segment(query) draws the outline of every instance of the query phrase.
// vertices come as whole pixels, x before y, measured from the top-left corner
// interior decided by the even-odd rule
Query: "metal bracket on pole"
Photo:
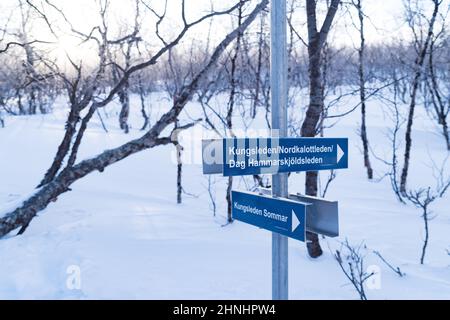
[[[333,201],[317,197],[307,196],[299,194],[290,194],[288,199],[298,202],[309,204],[306,210],[306,231],[334,238],[339,236],[339,205],[337,201]],[[270,188],[260,188],[257,190],[260,195],[269,196],[273,193]]]

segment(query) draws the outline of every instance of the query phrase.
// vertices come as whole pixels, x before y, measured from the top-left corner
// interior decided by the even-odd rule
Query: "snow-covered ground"
[[[184,171],[184,188],[196,197],[185,195],[183,205],[176,205],[176,164],[172,161],[174,148],[169,146],[142,152],[112,166],[103,173],[94,173],[73,185],[72,191],[63,195],[35,218],[24,236],[0,239],[0,299],[113,299],[117,298],[146,299],[271,299],[271,233],[237,222],[225,227],[225,180],[215,176],[215,196],[218,204],[217,217],[213,216],[207,188],[208,182],[199,164],[186,165]],[[394,196],[388,178],[373,183],[366,180],[357,132],[359,113],[355,111],[326,132],[328,136],[350,137],[350,169],[339,172],[327,195],[329,199],[339,200],[341,236],[337,239],[322,240],[325,255],[317,260],[309,259],[303,242],[290,241],[289,264],[290,299],[358,299],[358,295],[340,269],[332,254],[346,238],[355,246],[363,242],[367,245],[365,267],[379,268],[379,286],[366,287],[368,299],[450,299],[450,257],[446,251],[450,246],[450,193],[431,207],[435,217],[430,223],[431,237],[425,266],[419,264],[420,252],[424,235],[420,210],[399,203]],[[66,112],[62,98],[54,114],[43,116],[6,118],[6,128],[0,130],[0,214],[4,213],[33,191],[51,162],[63,132]],[[435,127],[423,112],[418,112],[414,135],[414,148],[410,184],[420,186],[433,185],[431,159],[439,166],[448,154],[444,151],[444,144]],[[138,109],[133,113],[131,134],[127,136],[117,129],[117,116],[110,109],[106,121],[110,133],[104,133],[97,118],[90,127],[82,147],[80,158],[92,156],[142,134],[137,129],[141,124]],[[385,108],[379,102],[370,102],[369,107],[369,134],[373,150],[379,156],[388,159],[390,150],[388,127],[391,123]],[[290,192],[303,192],[304,175],[297,174],[290,178]],[[153,120],[167,107],[168,101],[159,96],[153,98]],[[378,250],[394,267],[398,267],[407,275],[401,278],[372,253]],[[387,171],[386,165],[373,159],[378,178]],[[199,115],[199,106],[193,102],[188,108],[185,117]],[[79,290],[70,285],[79,271],[81,281]],[[244,180],[237,180],[235,189],[245,188]],[[349,99],[342,104],[349,107],[357,101]]]

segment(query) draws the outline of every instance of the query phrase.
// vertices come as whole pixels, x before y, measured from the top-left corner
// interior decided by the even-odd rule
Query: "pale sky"
[[[72,33],[68,24],[64,22],[63,18],[58,12],[47,5],[46,13],[54,31],[58,36],[57,40],[50,32],[42,18],[28,27],[32,39],[57,42],[53,45],[49,46],[54,54],[60,58],[64,58],[67,51],[73,57],[85,56],[88,49],[85,45],[80,45],[80,40]],[[75,1],[63,0],[51,0],[51,2],[64,11],[65,15],[75,29],[88,34],[96,26],[100,24],[99,11],[99,0],[79,0]],[[134,26],[135,6],[135,0],[110,0],[110,7],[108,19],[110,22],[108,27],[110,40],[115,39],[125,34],[129,34]],[[181,30],[181,0],[169,0],[166,18],[161,25],[161,32],[166,40],[171,40]],[[19,0],[0,0],[0,25],[2,29],[8,21],[8,30],[14,31],[21,26],[21,12],[19,8]],[[155,29],[156,17],[141,5],[142,24],[141,33],[145,41],[151,43],[156,48],[160,47],[161,43],[155,35]],[[210,0],[186,0],[186,15],[188,22],[192,22],[210,11],[211,5]],[[215,18],[211,30],[212,35],[218,40],[230,29],[222,26],[230,27],[231,23],[231,17],[225,16],[221,18]],[[191,41],[192,39],[205,40],[209,30],[209,22],[205,21],[190,31],[185,41]],[[164,10],[164,1],[158,0],[145,0],[158,14],[162,14]],[[222,10],[228,8],[224,1],[213,1],[214,10]],[[31,0],[41,10],[40,0]]]
[[[364,10],[371,20],[366,22],[366,36],[368,44],[373,43],[408,37],[408,32],[402,16],[403,10],[403,0],[363,0]],[[56,5],[62,9],[75,28],[87,33],[99,23],[98,12],[98,0],[51,0]],[[72,36],[70,30],[56,11],[51,9],[47,6],[47,12],[49,19],[58,35],[59,40],[52,48],[53,53],[60,58],[65,56],[65,52],[69,52],[71,56],[85,56],[87,48],[80,44],[79,40]],[[135,10],[134,0],[110,0],[111,7],[109,19],[111,39],[120,34],[120,30],[126,28],[127,24],[131,29]],[[351,20],[345,10],[340,10],[334,30],[330,36],[333,42],[342,45],[352,45],[354,41],[358,41],[358,35],[351,24]],[[210,9],[212,4],[217,11],[224,8],[235,2],[232,0],[186,0],[188,21],[199,17]],[[9,28],[13,29],[20,24],[20,11],[18,7],[19,0],[0,0],[0,26],[4,26],[9,19]],[[168,18],[162,26],[163,33],[169,38],[178,32],[180,24],[180,0],[168,0]],[[220,39],[231,29],[232,17],[215,18],[211,26],[212,39]],[[143,32],[145,40],[155,43],[154,29],[155,19],[148,10],[144,9],[145,13],[143,17]],[[55,41],[42,20],[29,28],[35,39]],[[209,22],[205,22],[200,26],[193,29],[186,41],[206,41],[209,29]],[[304,7],[297,10],[294,18],[297,31],[306,37],[305,16]],[[163,0],[144,0],[159,13],[163,12]],[[421,0],[425,6],[431,8],[432,0]],[[304,0],[296,0],[296,5],[304,6]],[[40,8],[41,0],[32,0]]]

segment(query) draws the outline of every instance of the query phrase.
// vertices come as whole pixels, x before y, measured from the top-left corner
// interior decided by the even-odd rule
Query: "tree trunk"
[[[230,83],[231,89],[226,120],[227,128],[230,132],[231,136],[235,137],[234,136],[233,129],[233,115],[236,101],[238,81],[236,77],[237,68],[237,64],[241,46],[241,38],[243,34],[242,32],[239,32],[236,39],[236,43],[235,52],[231,59],[231,68]],[[229,177],[228,182],[226,198],[227,204],[227,223],[233,223],[232,208],[232,199],[233,181],[233,177]],[[240,27],[242,24],[242,8],[243,2],[241,2],[241,6],[239,7],[238,20],[238,26]]]
[[[304,122],[302,126],[301,133],[303,137],[315,137],[317,133],[317,127],[324,109],[324,99],[323,94],[324,90],[321,75],[322,60],[321,53],[341,0],[332,0],[322,27],[319,32],[317,28],[316,9],[316,0],[306,0],[306,7],[308,30],[308,49],[310,93],[310,101]],[[317,258],[323,254],[319,241],[318,235],[313,233],[307,232],[307,246],[309,254],[312,258]],[[317,196],[318,190],[318,172],[306,172],[306,194],[310,196]]]
[[[366,86],[365,71],[364,67],[365,65],[365,46],[364,23],[364,14],[362,8],[361,0],[357,0],[356,6],[358,11],[358,15],[360,24],[360,49],[358,50],[359,60],[359,67],[358,65],[359,73],[360,93],[362,122],[361,123],[361,131],[360,133],[363,145],[364,164],[366,168],[367,172],[368,179],[371,180],[373,179],[373,171],[370,160],[369,151],[369,142],[367,133],[366,118],[366,91],[365,84]]]
[[[41,90],[39,86],[36,82],[38,78],[34,65],[35,63],[34,51],[30,44],[25,44],[24,48],[26,56],[25,69],[27,76],[28,80],[31,84],[30,83],[28,106],[28,114],[33,115],[37,113],[37,109],[39,104],[39,91]],[[26,36],[24,36],[24,43],[27,43]]]
[[[425,257],[428,244],[429,240],[429,228],[428,213],[428,209],[426,208],[424,208],[424,215],[423,217],[424,221],[425,237],[423,246],[422,251],[421,260],[421,264],[423,265],[425,261]]]
[[[414,79],[410,105],[409,110],[405,140],[404,165],[402,171],[400,185],[400,190],[401,194],[406,194],[407,179],[409,171],[411,150],[412,144],[412,131],[415,112],[417,92],[418,91],[419,83],[421,75],[421,72],[417,71]]]
[[[97,107],[95,103],[94,103],[90,106],[89,110],[83,119],[82,118],[81,124],[74,142],[71,151],[69,158],[67,162],[67,165],[65,170],[72,167],[76,162],[78,153],[84,134],[88,127],[88,125],[95,112],[97,109]]]
[[[260,95],[262,79],[261,77],[262,71],[262,66],[264,39],[264,18],[265,17],[261,16],[258,45],[258,54],[256,71],[255,80],[256,81],[255,86],[255,97],[253,102],[252,111],[252,119],[255,119],[257,114],[257,108],[259,104],[260,100]]]
[[[63,162],[65,158],[68,154],[71,146],[72,140],[76,132],[77,125],[80,120],[80,107],[76,105],[72,105],[71,110],[69,114],[68,120],[66,121],[65,134],[56,154],[54,158],[53,162],[51,166],[46,173],[43,180],[40,183],[38,187],[39,188],[51,182],[55,178],[62,166]]]
[[[181,150],[180,150],[178,151],[177,152],[178,158],[177,173],[177,204],[182,204],[182,195],[183,191],[182,184],[182,173],[183,165],[181,161]]]
[[[22,100],[22,95],[19,88],[18,90],[17,88],[16,92],[17,104],[19,111],[19,115],[25,115],[26,113],[26,112],[23,105]]]
[[[232,199],[233,181],[233,177],[229,177],[228,179],[227,192],[226,196],[227,206],[227,222],[230,223],[228,224],[233,223],[232,208]]]
[[[148,115],[147,115],[145,103],[145,91],[143,86],[141,74],[140,76],[139,74],[138,79],[139,91],[141,106],[141,113],[143,117],[144,121],[144,123],[141,129],[141,131],[142,131],[146,130],[150,123],[150,119]]]
[[[405,139],[406,145],[405,143],[404,165],[401,176],[400,187],[400,192],[404,195],[406,194],[407,184],[407,179],[409,171],[412,142],[412,131],[414,119],[416,103],[416,100],[421,78],[423,73],[423,68],[426,56],[433,34],[434,26],[439,9],[440,4],[440,0],[433,0],[434,4],[434,10],[429,25],[426,40],[422,46],[415,63],[415,75],[413,80],[411,98]]]
[[[323,101],[323,89],[321,80],[320,49],[313,44],[309,47],[309,60],[310,68],[309,66],[310,86],[310,102],[306,117],[302,127],[302,137],[315,137],[317,132],[317,126],[324,108]],[[321,256],[323,252],[321,248],[318,235],[307,231],[307,247],[310,256],[314,258]],[[318,196],[318,172],[306,172],[306,194],[310,196]]]
[[[449,150],[450,152],[450,136],[448,124],[446,117],[442,119],[442,125],[443,133],[446,143],[448,152]]]
[[[445,140],[447,150],[450,151],[450,139],[448,123],[447,118],[449,114],[450,108],[450,101],[446,102],[444,102],[440,92],[437,77],[435,70],[434,63],[434,54],[435,44],[433,40],[430,45],[429,62],[429,68],[430,72],[431,84],[429,84],[430,89],[430,93],[434,107],[438,124],[442,126],[442,133]]]
[[[178,134],[173,138],[176,140],[175,145],[176,149],[177,165],[177,204],[182,204],[182,195],[183,191],[182,182],[183,164],[182,159],[182,154],[183,148],[179,142],[179,138]],[[179,128],[178,125],[178,121],[176,121],[175,126],[175,131]]]
[[[130,102],[128,88],[128,82],[118,94],[121,105],[121,109],[119,117],[119,121],[120,127],[127,135],[129,132],[129,126],[128,122],[130,111]]]

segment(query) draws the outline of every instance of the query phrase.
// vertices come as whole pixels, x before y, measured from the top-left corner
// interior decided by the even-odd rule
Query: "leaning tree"
[[[80,84],[82,80],[80,65],[74,63],[73,66],[77,71],[74,79],[67,79],[66,87],[74,86],[78,89],[73,90],[70,98],[71,108],[66,126],[66,133],[56,155],[63,159],[49,172],[33,195],[14,210],[4,214],[0,220],[0,238],[19,228],[19,234],[24,232],[34,217],[52,202],[57,200],[62,194],[70,190],[71,186],[77,181],[96,171],[102,172],[111,165],[123,160],[132,155],[144,150],[174,143],[172,134],[164,135],[164,131],[171,128],[175,131],[175,124],[180,114],[188,102],[192,99],[198,88],[207,77],[228,46],[255,20],[258,15],[268,4],[269,0],[260,0],[245,17],[240,25],[233,29],[214,49],[202,68],[193,76],[191,81],[181,89],[169,110],[161,116],[143,136],[110,150],[105,151],[92,158],[77,162],[78,149],[83,139],[83,135],[93,114],[99,109],[106,107],[119,93],[127,83],[130,77],[142,70],[154,65],[183,39],[189,30],[207,20],[220,15],[228,15],[246,6],[247,11],[250,4],[250,0],[242,0],[225,10],[219,11],[213,11],[192,22],[187,19],[184,0],[181,3],[181,31],[171,40],[164,39],[160,33],[160,25],[166,18],[166,10],[160,14],[143,1],[148,9],[156,16],[156,36],[162,43],[160,49],[154,52],[147,60],[136,63],[120,71],[120,77],[108,88],[106,93],[100,94],[98,84],[102,79],[108,66],[106,51],[107,45],[114,40],[109,39],[108,29],[106,25],[95,27],[89,34],[79,32],[72,27],[72,31],[85,41],[94,41],[97,45],[99,56],[99,65],[87,84]],[[70,26],[69,20],[61,9],[56,6],[49,0],[45,0],[38,3],[49,6],[46,11],[36,7],[46,20],[45,13],[52,9],[57,11]],[[176,130],[188,129],[192,124],[178,125]],[[84,117],[80,120],[79,108],[86,110]],[[101,12],[105,12],[107,0],[102,5]],[[65,167],[61,164],[66,160]]]

